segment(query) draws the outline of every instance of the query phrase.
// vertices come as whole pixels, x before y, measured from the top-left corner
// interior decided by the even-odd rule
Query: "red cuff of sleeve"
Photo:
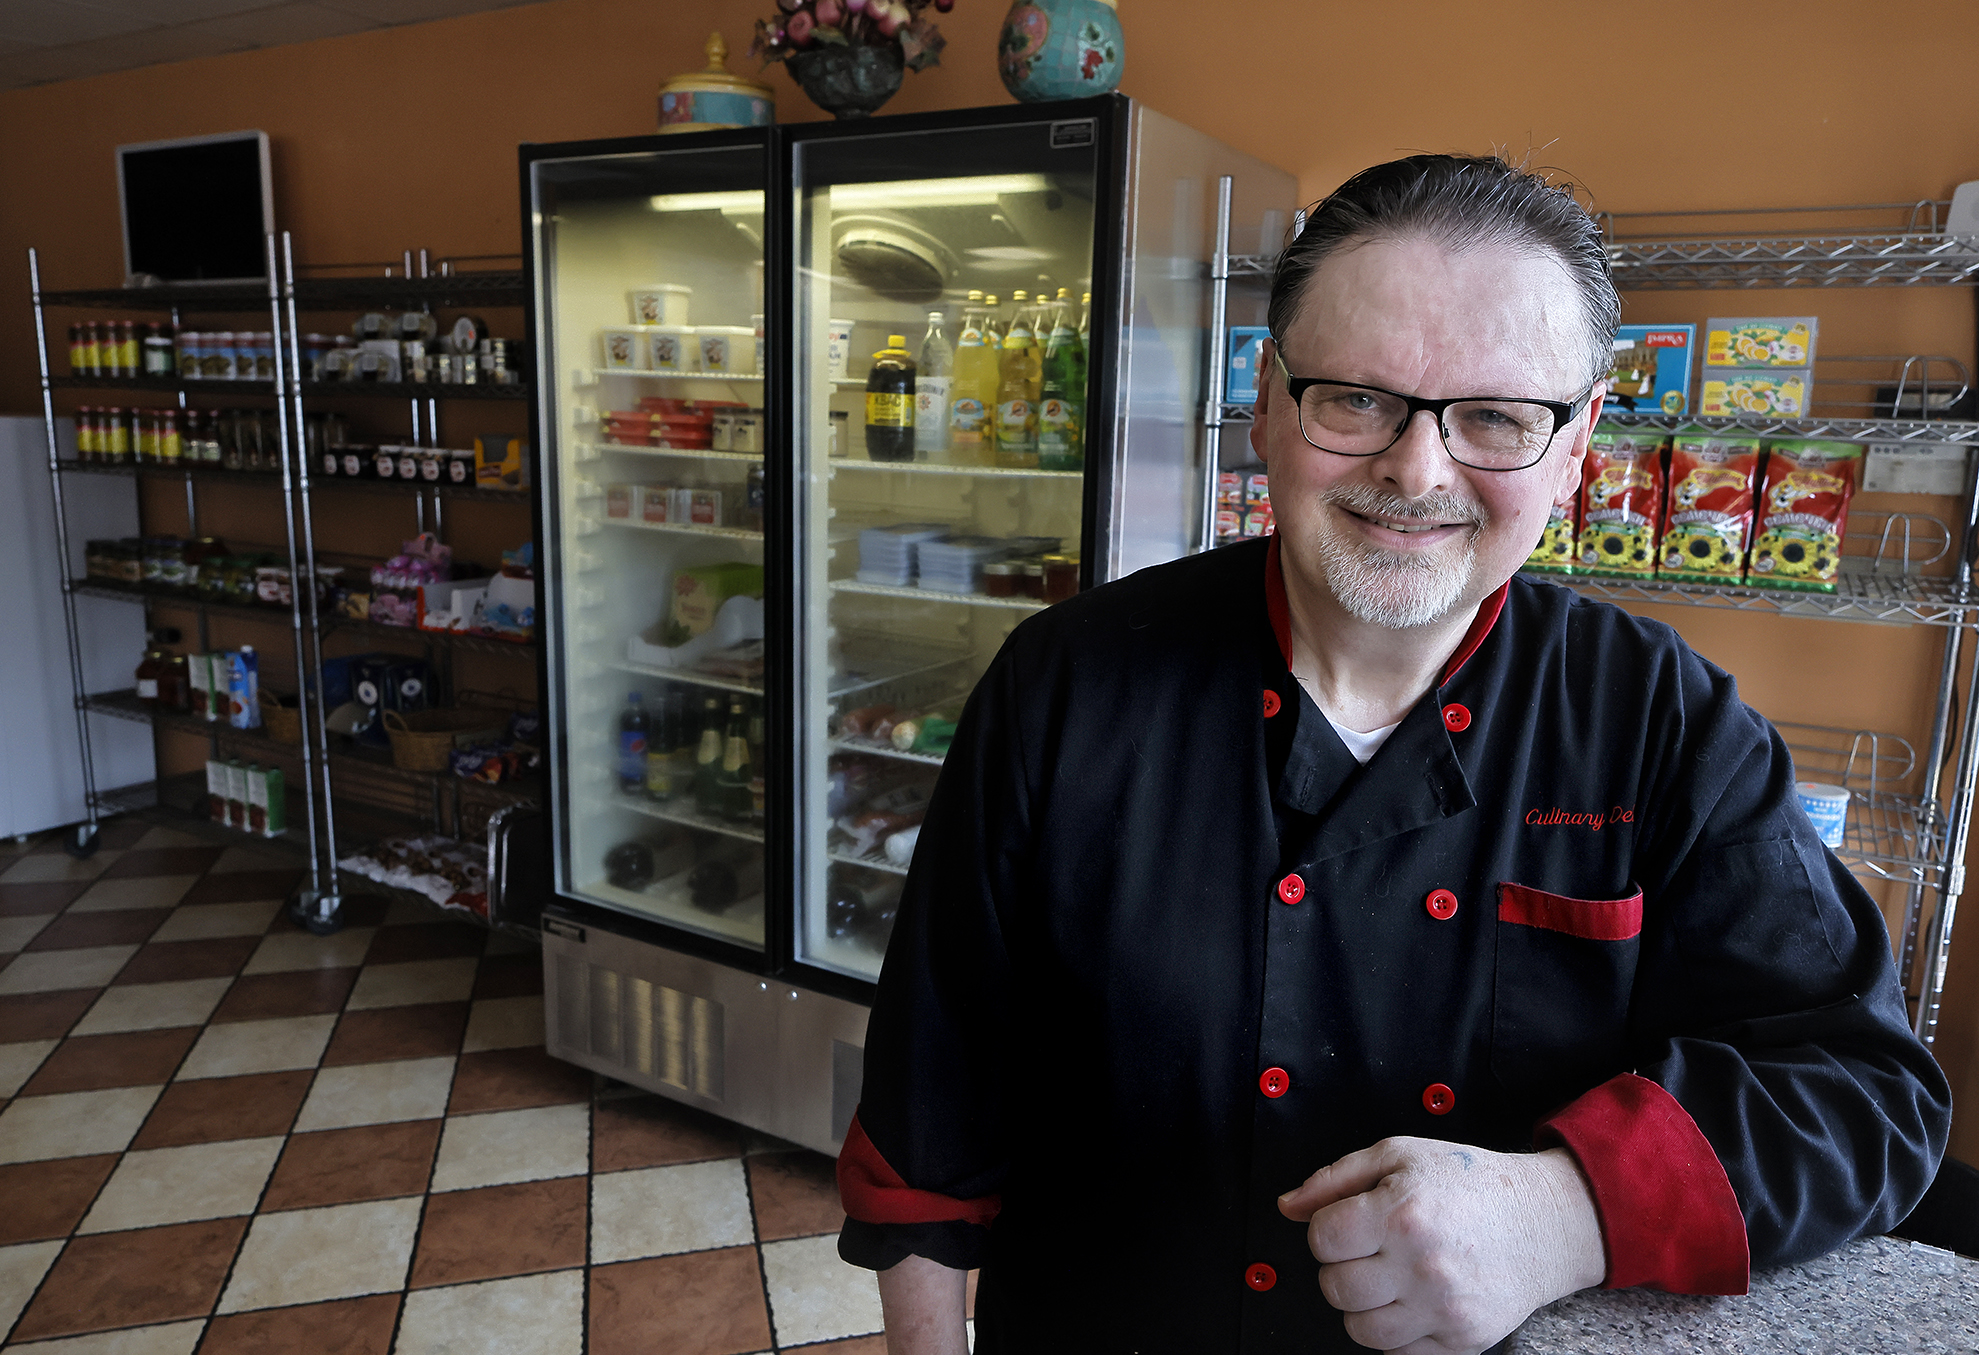
[[[960,1221],[987,1227],[1000,1210],[1000,1195],[964,1200],[909,1187],[873,1145],[855,1113],[837,1160],[836,1174],[842,1205],[847,1215],[862,1222],[878,1224],[904,1224]]]
[[[1573,1154],[1590,1183],[1600,1219],[1608,1263],[1604,1288],[1648,1287],[1672,1293],[1738,1295],[1748,1291],[1750,1268],[1747,1234],[1739,1204],[1720,1161],[1689,1113],[1657,1083],[1625,1073],[1593,1089],[1541,1124],[1534,1134],[1538,1146],[1563,1145]]]

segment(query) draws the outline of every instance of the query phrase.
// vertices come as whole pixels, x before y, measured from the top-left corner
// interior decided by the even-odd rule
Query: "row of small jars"
[[[84,462],[170,466],[198,464],[225,470],[279,470],[280,448],[275,412],[271,410],[203,410],[197,409],[82,406],[75,413],[77,459]],[[340,414],[308,414],[304,423],[306,447],[313,452],[329,440],[343,440],[346,427]]]

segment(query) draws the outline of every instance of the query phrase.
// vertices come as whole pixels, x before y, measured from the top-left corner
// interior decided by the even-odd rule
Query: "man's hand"
[[[965,1320],[967,1273],[912,1254],[878,1275],[888,1355],[967,1355]]]
[[[1601,1283],[1607,1271],[1599,1222],[1589,1187],[1565,1148],[1533,1154],[1504,1154],[1447,1142],[1398,1136],[1340,1159],[1280,1198],[1279,1207],[1288,1218],[1310,1220],[1309,1245],[1320,1264],[1320,1286],[1327,1301],[1344,1313],[1347,1333],[1361,1345],[1411,1355],[1446,1355],[1484,1350],[1514,1330],[1532,1311],[1562,1296]]]

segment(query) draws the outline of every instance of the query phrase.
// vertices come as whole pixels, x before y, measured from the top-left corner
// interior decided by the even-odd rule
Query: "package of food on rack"
[[[945,541],[953,534],[953,529],[940,523],[900,523],[862,529],[859,536],[859,562],[856,577],[861,582],[892,586],[913,586],[918,573],[919,551],[925,543]]]
[[[284,565],[263,565],[256,568],[256,597],[261,602],[286,606],[294,599],[290,570]]]
[[[1675,437],[1671,455],[1667,506],[1658,573],[1671,580],[1717,583],[1740,582],[1752,523],[1760,453],[1760,439],[1750,436],[1715,436],[1681,432]]]
[[[1818,439],[1779,439],[1766,443],[1767,459],[1748,564],[1748,581],[1778,588],[1826,592],[1836,592],[1850,500],[1858,484],[1865,454],[1862,444]]]
[[[230,780],[226,762],[216,758],[206,761],[206,778],[208,818],[217,825],[226,826],[228,822],[228,796]]]
[[[286,806],[283,776],[280,768],[249,764],[246,771],[247,828],[249,832],[268,838],[281,837],[286,830]]]
[[[187,654],[189,713],[196,718],[211,720],[217,718],[215,704],[212,699],[214,688],[213,655],[203,652]]]
[[[416,892],[443,906],[459,894],[485,894],[487,886],[486,851],[438,835],[388,839],[338,861],[340,868],[379,883]]]
[[[433,533],[427,532],[404,542],[401,553],[380,565],[373,566],[370,571],[370,581],[374,589],[411,590],[425,584],[449,581],[454,577],[452,547],[440,542]]]
[[[670,618],[674,626],[691,638],[707,632],[713,625],[717,614],[729,599],[740,596],[760,598],[764,590],[764,571],[761,565],[741,560],[678,569],[674,573]]]
[[[1608,398],[1613,408],[1677,416],[1686,413],[1696,327],[1692,324],[1620,325],[1615,338],[1613,364],[1608,376]]]
[[[854,855],[863,856],[881,847],[891,834],[918,825],[924,817],[929,799],[928,788],[923,780],[896,786],[871,796],[860,806],[834,820],[834,825],[845,837],[847,850]]]
[[[222,762],[222,770],[225,781],[226,809],[226,825],[233,828],[245,830],[247,819],[247,773],[245,764],[231,759]]]
[[[890,742],[896,750],[938,757],[945,756],[950,747],[959,724],[958,713],[952,710],[931,710],[925,713],[897,720],[890,735]]]
[[[1535,547],[1522,568],[1533,571],[1566,574],[1575,572],[1576,536],[1576,512],[1578,501],[1578,496],[1564,503],[1551,505],[1547,522]]]
[[[1819,317],[1810,316],[1713,318],[1708,321],[1705,358],[1706,368],[1783,369],[1811,367],[1814,363]]]
[[[225,656],[227,668],[226,693],[228,721],[232,727],[244,729],[260,728],[261,724],[258,690],[258,656],[252,647],[244,646],[236,651],[228,651]]]
[[[839,717],[838,731],[842,736],[860,738],[875,736],[875,732],[882,723],[892,722],[898,709],[892,704],[873,704],[842,713]]]
[[[635,500],[639,486],[625,482],[616,482],[605,485],[605,517],[610,520],[629,521],[634,517]]]
[[[1218,475],[1217,490],[1217,507],[1229,509],[1241,509],[1243,505],[1244,490],[1242,473],[1237,471],[1220,471]]]
[[[649,483],[636,486],[634,497],[634,520],[649,525],[664,525],[676,521],[675,505],[678,486],[659,483]]]
[[[1700,411],[1710,417],[1800,418],[1807,413],[1812,390],[1812,368],[1763,371],[1729,371],[1708,373],[1702,384]]]
[[[1586,572],[1634,577],[1654,575],[1663,499],[1662,434],[1658,431],[1603,427],[1593,434],[1583,465],[1579,566]]]
[[[1271,535],[1275,528],[1275,519],[1269,504],[1246,511],[1243,517],[1241,536],[1247,538]]]
[[[474,438],[477,487],[518,490],[530,487],[532,482],[527,439],[500,435],[485,435]]]

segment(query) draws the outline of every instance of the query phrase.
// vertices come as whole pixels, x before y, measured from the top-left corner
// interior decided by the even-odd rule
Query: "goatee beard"
[[[1398,630],[1430,625],[1445,619],[1463,602],[1475,575],[1477,536],[1487,520],[1482,506],[1441,490],[1411,500],[1366,484],[1337,486],[1321,497],[1324,504],[1366,517],[1471,524],[1460,557],[1452,560],[1446,551],[1425,554],[1385,551],[1334,528],[1330,516],[1322,514],[1317,532],[1318,560],[1324,582],[1345,611],[1364,623]]]

